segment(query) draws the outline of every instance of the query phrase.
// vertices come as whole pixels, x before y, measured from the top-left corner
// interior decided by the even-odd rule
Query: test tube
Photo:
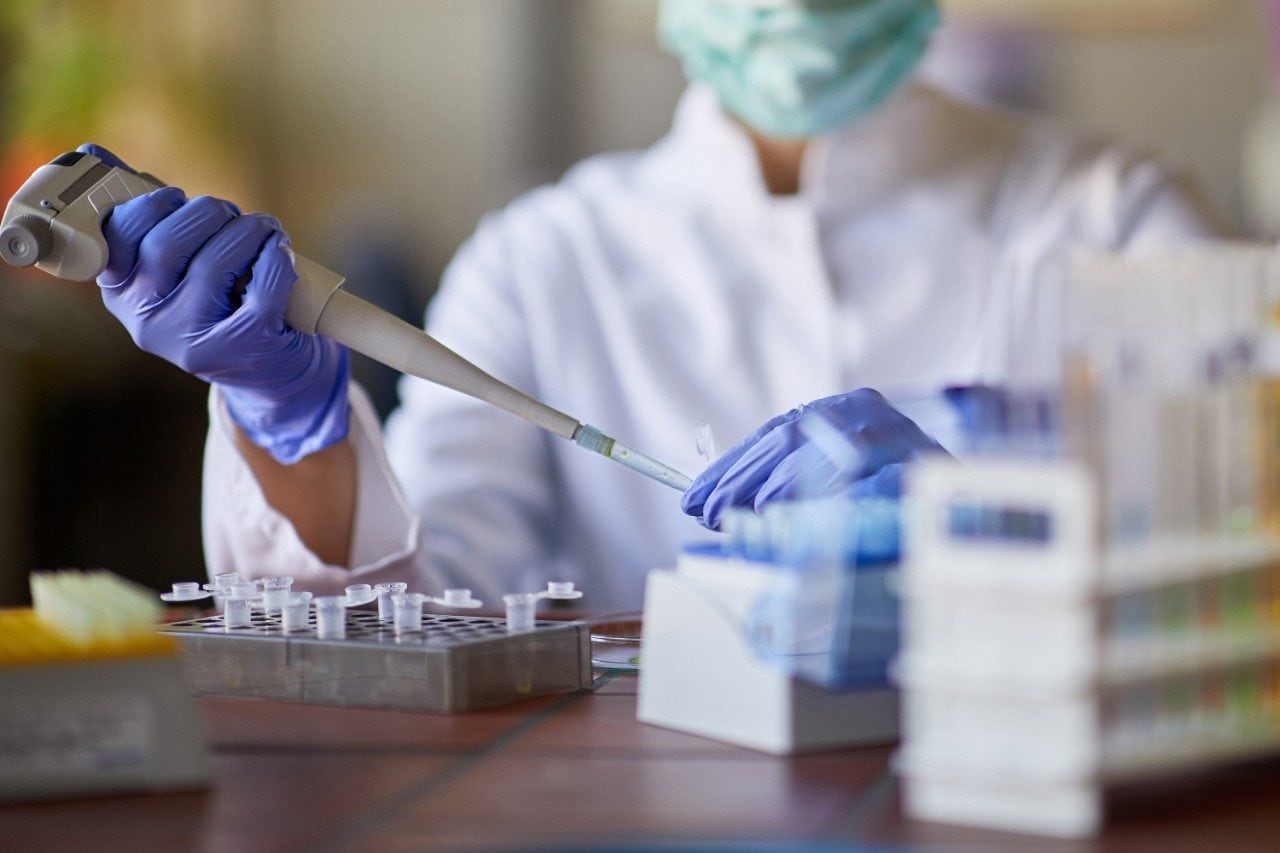
[[[256,592],[256,585],[250,582],[238,582],[232,584],[228,590],[223,594],[224,604],[224,624],[226,628],[249,627],[252,623],[252,600]]]
[[[392,623],[394,619],[394,607],[392,599],[394,595],[401,594],[407,591],[407,583],[401,582],[393,582],[389,583],[379,583],[373,587],[378,596],[378,620],[383,623]]]
[[[319,639],[345,639],[346,601],[345,596],[322,596],[314,599],[316,618],[317,635]]]
[[[422,612],[425,596],[420,593],[398,593],[391,596],[393,611],[394,629],[397,634],[419,632],[422,628]]]
[[[541,596],[537,593],[515,593],[502,596],[506,607],[507,633],[521,633],[534,630],[537,603]]]
[[[312,593],[303,591],[299,592],[286,592],[282,613],[282,631],[286,633],[305,631],[310,628],[309,619],[309,612]]]
[[[267,577],[259,580],[262,590],[263,611],[268,614],[281,613],[291,589],[293,578],[287,577]]]

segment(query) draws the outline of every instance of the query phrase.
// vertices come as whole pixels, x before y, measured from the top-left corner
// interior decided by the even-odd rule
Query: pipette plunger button
[[[49,223],[40,217],[30,214],[25,214],[16,217],[0,231],[0,256],[8,263],[16,267],[26,267],[34,264],[47,255],[53,246],[53,234]]]

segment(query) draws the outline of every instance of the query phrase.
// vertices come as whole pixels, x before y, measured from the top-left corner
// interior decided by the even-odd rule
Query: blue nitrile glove
[[[344,347],[323,337],[304,334],[287,326],[284,317],[290,291],[296,279],[288,237],[274,218],[261,214],[243,214],[232,204],[208,196],[189,200],[178,188],[163,188],[117,206],[103,225],[110,259],[98,281],[106,307],[122,322],[138,346],[221,388],[232,418],[256,444],[286,465],[346,438],[348,427],[348,356]],[[91,144],[79,148],[111,165],[129,168],[111,153]]]
[[[947,452],[908,418],[893,408],[883,396],[872,389],[862,389],[808,403],[769,421],[726,453],[696,479],[682,499],[682,509],[710,529],[718,529],[721,515],[728,508],[748,507],[759,511],[770,502],[842,494],[854,497],[899,497],[905,465],[920,454]],[[832,458],[831,452],[806,436],[800,424],[809,415],[819,415],[837,440],[849,449],[852,468],[844,468]]]

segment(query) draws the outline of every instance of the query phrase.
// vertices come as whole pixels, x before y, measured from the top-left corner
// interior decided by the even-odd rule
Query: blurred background
[[[349,275],[352,289],[406,318],[419,319],[446,262],[483,214],[594,152],[645,146],[664,134],[684,80],[676,63],[657,49],[653,0],[86,0],[0,0],[0,185],[6,200],[35,166],[89,139],[190,192],[220,195],[279,216],[307,255]],[[102,566],[154,586],[203,576],[198,510],[206,386],[138,351],[99,303],[96,288],[0,267],[0,604],[22,602],[29,569]],[[965,97],[1041,113],[1153,149],[1194,176],[1221,215],[1242,237],[1280,234],[1280,109],[1272,60],[1277,4],[1263,0],[943,0],[949,22],[936,41],[925,73]],[[384,414],[395,404],[394,376],[364,362],[355,367]]]

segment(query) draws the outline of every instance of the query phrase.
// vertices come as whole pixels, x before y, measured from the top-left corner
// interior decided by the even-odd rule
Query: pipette
[[[341,289],[345,278],[301,256],[294,256],[298,279],[292,290],[285,318],[291,327],[307,334],[321,334],[396,370],[442,385],[493,405],[663,484],[684,492],[692,479],[594,428],[527,395],[493,377],[414,326]],[[151,175],[113,167],[88,153],[70,152],[37,169],[10,201],[0,224],[0,257],[13,266],[35,266],[57,277],[75,281],[91,281],[106,267],[108,250],[101,223],[116,205],[165,185]]]

